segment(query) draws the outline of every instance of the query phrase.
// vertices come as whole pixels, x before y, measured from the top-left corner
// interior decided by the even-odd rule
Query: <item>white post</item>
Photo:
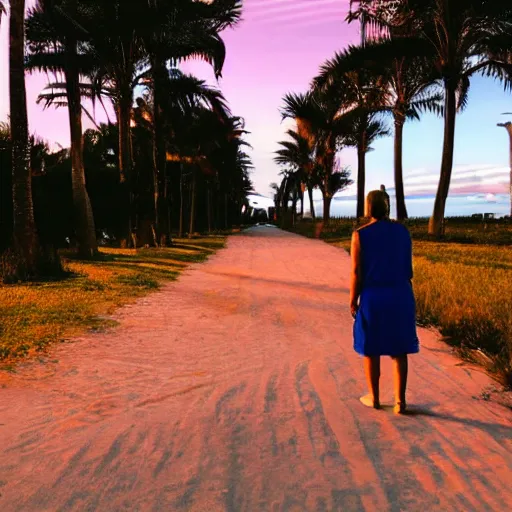
[[[509,149],[510,175],[509,189],[510,203],[510,214],[512,218],[512,125],[511,121],[506,123],[501,123],[497,126],[502,127],[506,129],[509,135],[510,143]]]

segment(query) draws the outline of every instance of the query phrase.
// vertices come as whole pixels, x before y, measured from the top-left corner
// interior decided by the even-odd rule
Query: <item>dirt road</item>
[[[491,380],[452,357],[448,347],[423,330],[421,354],[412,358],[409,400],[415,414],[397,418],[390,409],[375,411],[364,408],[357,399],[365,391],[360,358],[352,351],[352,322],[347,308],[349,260],[344,251],[271,228],[257,228],[229,240],[228,247],[205,264],[191,268],[180,280],[118,312],[119,327],[108,333],[89,335],[54,349],[44,363],[35,361],[21,366],[16,374],[0,376],[0,511],[276,511],[503,511],[512,509],[512,410],[480,398]],[[383,364],[383,402],[392,403],[389,363]]]

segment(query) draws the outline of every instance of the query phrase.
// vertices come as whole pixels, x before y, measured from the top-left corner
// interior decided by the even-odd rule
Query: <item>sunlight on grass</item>
[[[464,350],[480,349],[495,360],[494,370],[510,377],[512,373],[512,253],[509,247],[471,246],[449,244],[445,245],[426,242],[416,242],[414,246],[414,266],[415,274],[414,285],[418,308],[418,316],[421,322],[438,326],[442,334]]]
[[[113,322],[99,317],[111,314],[118,307],[131,302],[143,295],[158,288],[161,282],[176,279],[181,271],[190,264],[204,261],[216,250],[224,246],[226,238],[218,236],[189,240],[175,240],[177,247],[161,249],[143,249],[137,250],[109,248],[102,248],[100,259],[91,262],[74,260],[70,253],[63,253],[63,264],[69,276],[59,281],[12,285],[0,285],[0,359],[6,364],[8,359],[25,356],[34,351],[42,350],[51,343],[58,342],[79,334],[88,329],[101,329],[111,326]]]

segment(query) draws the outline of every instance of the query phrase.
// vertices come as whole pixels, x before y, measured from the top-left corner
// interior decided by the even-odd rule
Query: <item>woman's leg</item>
[[[365,372],[368,386],[370,393],[367,395],[361,398],[361,402],[369,407],[380,408],[379,384],[380,376],[380,356],[365,356],[364,361]]]
[[[406,392],[408,372],[408,359],[407,355],[401,355],[403,356],[393,357],[394,367],[394,376],[395,408],[395,413],[403,413],[406,409]]]

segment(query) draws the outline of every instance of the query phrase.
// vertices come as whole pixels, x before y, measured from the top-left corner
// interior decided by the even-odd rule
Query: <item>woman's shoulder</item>
[[[358,228],[353,232],[355,233],[361,233],[369,230],[374,224],[370,223],[367,224],[362,226]]]
[[[354,234],[359,234],[366,233],[370,232],[374,230],[389,230],[397,232],[401,232],[405,234],[409,235],[409,231],[407,227],[402,223],[395,220],[384,220],[386,221],[371,222],[360,227],[354,230]]]
[[[395,220],[392,224],[393,226],[393,230],[395,234],[394,236],[399,240],[408,245],[413,242],[412,241],[411,236],[407,226],[400,222],[396,221]]]
[[[390,220],[388,223],[394,227],[391,229],[395,229],[397,231],[401,231],[401,232],[409,234],[409,231],[406,225],[401,222],[394,220]]]

